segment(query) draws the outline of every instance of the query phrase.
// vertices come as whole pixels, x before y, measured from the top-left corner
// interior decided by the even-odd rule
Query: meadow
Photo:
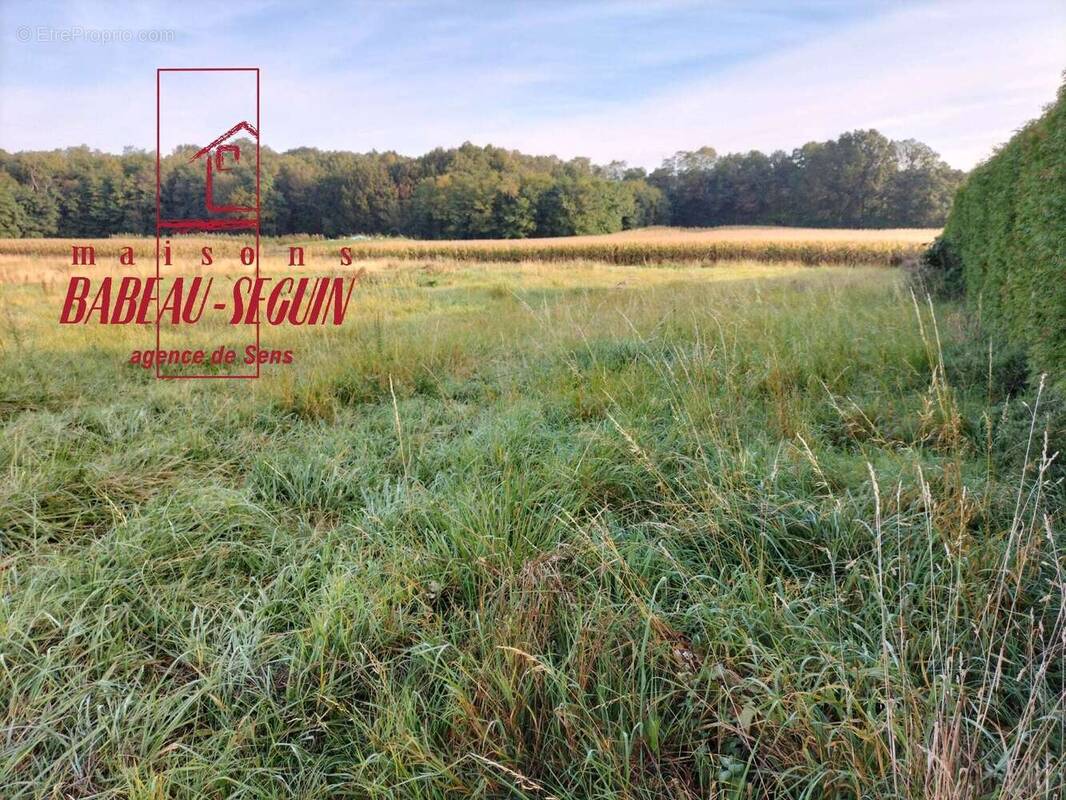
[[[448,243],[309,241],[307,275],[364,271],[344,327],[268,329],[263,346],[293,349],[293,364],[267,366],[260,381],[161,381],[125,360],[155,341],[150,326],[59,326],[56,321],[69,268],[69,240],[0,241],[0,794],[6,797],[699,798],[1057,798],[1064,792],[1066,580],[1063,529],[1066,493],[1056,458],[1064,411],[1017,351],[988,338],[963,306],[926,297],[894,263],[910,259],[933,234],[763,233],[653,232],[584,242]],[[266,273],[291,274],[281,239],[264,244]],[[339,245],[367,248],[349,268],[333,260]],[[240,272],[231,253],[218,261],[217,274]]]

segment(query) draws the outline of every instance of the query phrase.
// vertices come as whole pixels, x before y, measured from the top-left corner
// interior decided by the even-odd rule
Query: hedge
[[[986,329],[1025,349],[1034,370],[1048,372],[1051,384],[1066,388],[1066,84],[1062,84],[1056,102],[1040,117],[1021,130],[991,158],[976,168],[957,193],[938,248],[930,253],[949,273],[958,266],[964,292]]]

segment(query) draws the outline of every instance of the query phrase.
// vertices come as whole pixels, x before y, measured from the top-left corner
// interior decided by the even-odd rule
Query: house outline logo
[[[243,130],[249,133],[258,144],[258,130],[246,120],[242,120],[192,156],[188,161],[191,163],[205,157],[205,207],[208,212],[228,214],[233,213],[258,213],[257,206],[241,206],[229,204],[216,204],[214,200],[214,173],[231,171],[232,167],[226,164],[229,156],[236,165],[241,159],[240,144],[225,144]]]
[[[161,67],[156,69],[156,126],[157,130],[156,177],[156,204],[157,236],[164,231],[179,233],[199,232],[256,231],[256,262],[258,266],[258,246],[261,206],[260,192],[261,166],[260,162],[259,71],[257,67]],[[243,118],[207,145],[201,148],[189,159],[190,163],[204,158],[205,186],[203,215],[193,218],[176,219],[163,217],[162,199],[163,187],[161,157],[161,86],[162,76],[169,73],[200,73],[203,78],[209,79],[211,73],[247,73],[255,75],[255,123]],[[255,206],[215,205],[213,193],[214,176],[220,172],[227,172],[243,160],[242,156],[254,155],[255,191]],[[242,132],[248,134],[254,142],[254,153],[241,154],[239,145],[227,142]]]

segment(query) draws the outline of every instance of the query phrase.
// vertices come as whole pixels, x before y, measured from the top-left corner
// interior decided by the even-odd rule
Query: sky
[[[433,2],[406,0],[342,3],[229,2],[0,2],[0,148],[11,151],[83,145],[116,153],[128,146],[154,150],[156,67],[257,66],[261,71],[261,143],[279,151],[301,146],[358,151],[392,150],[411,155],[468,141],[566,157],[582,156],[652,168],[675,152],[710,145],[720,152],[789,149],[858,128],[876,128],[891,138],[915,138],[930,145],[954,166],[968,170],[1053,100],[1066,68],[1066,0],[902,0],[898,2],[746,0],[569,0],[565,2]],[[163,150],[178,142],[206,143],[191,100],[203,87],[179,87],[170,94],[186,111],[168,115]],[[247,102],[216,86],[209,96],[216,105],[246,108]]]

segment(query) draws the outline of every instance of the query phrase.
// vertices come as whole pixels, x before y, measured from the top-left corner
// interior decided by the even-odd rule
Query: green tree
[[[938,154],[925,144],[912,139],[894,142],[899,168],[888,182],[886,204],[886,223],[897,226],[932,227],[942,225],[950,209],[953,197],[963,178],[963,172],[953,169],[941,160]]]
[[[4,172],[0,172],[0,237],[9,238],[16,238],[23,235],[23,210],[15,197],[19,187],[14,179]]]

